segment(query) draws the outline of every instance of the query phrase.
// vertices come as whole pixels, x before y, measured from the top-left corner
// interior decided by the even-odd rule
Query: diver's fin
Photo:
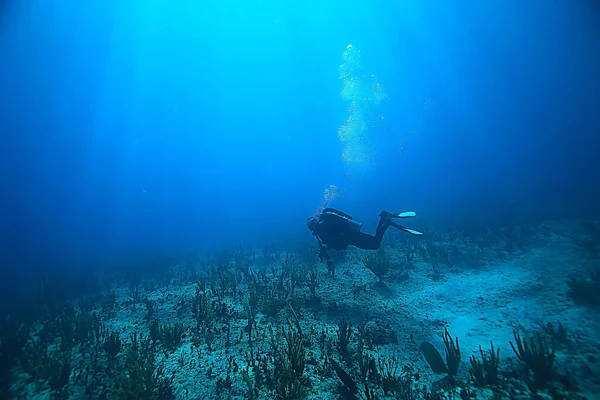
[[[423,235],[423,233],[409,228],[402,228],[402,230],[403,230],[414,235]]]
[[[396,228],[412,234],[415,235],[423,235],[423,233],[415,230],[413,229],[407,228],[399,224],[392,222],[390,222],[390,226],[392,226]]]
[[[416,215],[416,213],[412,211],[406,211],[408,212],[404,212],[397,214],[392,214],[393,217],[402,218],[408,218],[415,217]]]

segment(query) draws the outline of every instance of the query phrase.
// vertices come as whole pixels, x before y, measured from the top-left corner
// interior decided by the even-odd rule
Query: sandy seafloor
[[[374,356],[394,355],[415,374],[414,388],[441,386],[446,377],[434,374],[419,350],[419,343],[429,341],[444,355],[441,337],[445,327],[459,341],[463,359],[456,380],[462,384],[442,392],[449,398],[460,398],[460,387],[469,386],[477,399],[508,398],[556,398],[558,392],[566,398],[600,399],[600,314],[598,306],[575,303],[569,294],[567,279],[571,274],[584,277],[600,265],[598,258],[580,245],[586,234],[578,221],[551,221],[530,227],[530,234],[519,243],[507,243],[509,236],[503,237],[497,232],[489,247],[479,247],[459,232],[435,235],[426,239],[439,246],[471,257],[457,256],[446,264],[440,263],[436,274],[430,262],[417,254],[411,262],[406,262],[404,237],[395,233],[385,242],[384,249],[393,267],[382,283],[361,264],[362,250],[348,250],[342,260],[337,262],[335,279],[329,276],[323,264],[319,264],[318,302],[311,301],[308,287],[300,285],[295,292],[293,304],[303,331],[335,344],[338,320],[345,318],[353,323],[355,336],[365,324],[385,326],[397,335],[397,342],[372,346],[364,350]],[[176,272],[170,284],[145,291],[144,295],[155,304],[155,317],[162,323],[182,322],[186,328],[181,344],[171,353],[156,347],[157,363],[164,366],[164,375],[172,377],[175,399],[249,399],[247,385],[238,373],[230,372],[231,386],[223,390],[216,390],[216,379],[224,379],[231,367],[232,357],[242,370],[248,363],[249,344],[242,333],[246,324],[243,302],[226,295],[225,299],[240,317],[230,319],[233,342],[225,355],[224,334],[217,334],[211,349],[192,345],[193,314],[180,311],[195,295],[195,284],[177,278]],[[559,384],[553,395],[549,389],[531,393],[524,382],[526,370],[516,358],[509,344],[516,328],[524,336],[541,330],[540,324],[561,322],[568,330],[568,342],[556,346],[556,373],[569,378],[570,385]],[[110,316],[95,309],[107,327],[117,331],[125,344],[132,333],[148,335],[147,310],[142,306],[132,307],[129,286],[121,282],[105,289],[116,294],[116,305]],[[307,364],[304,371],[305,394],[308,399],[340,398],[338,388],[341,383],[336,375],[323,376],[320,370],[325,358],[315,339],[307,350]],[[469,356],[479,357],[479,345],[488,350],[490,341],[500,350],[500,382],[495,390],[475,387],[469,378]],[[268,351],[268,333],[272,326],[287,326],[285,307],[275,319],[257,312],[253,348]],[[51,398],[49,390],[43,382],[34,382],[18,370],[11,389],[16,398]],[[66,398],[87,399],[82,383],[75,378],[77,370],[85,367],[90,351],[74,349],[71,378],[64,390]],[[269,272],[279,266],[275,259],[262,257],[259,249],[247,261],[252,271],[268,265]],[[274,391],[258,387],[256,398],[275,398]],[[242,282],[238,287],[240,298],[244,297],[247,287]],[[347,369],[356,378],[357,370],[355,364]],[[349,351],[356,350],[354,340]],[[380,399],[384,392],[375,390]]]

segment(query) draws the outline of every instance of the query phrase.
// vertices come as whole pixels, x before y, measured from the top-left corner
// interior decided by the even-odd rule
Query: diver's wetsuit
[[[361,232],[361,224],[353,220],[351,216],[333,208],[326,208],[318,217],[310,217],[307,221],[308,228],[317,239],[319,243],[320,248],[318,253],[321,261],[325,260],[329,268],[332,264],[332,260],[326,252],[331,249],[338,250],[344,250],[350,245],[366,250],[374,250],[379,249],[384,235],[388,227],[392,226],[399,229],[414,235],[422,235],[422,233],[412,229],[404,227],[391,219],[396,218],[409,218],[417,215],[413,212],[406,212],[398,214],[394,214],[384,211],[380,212],[380,218],[375,235],[372,235]]]
[[[319,217],[312,232],[319,242],[320,246],[325,246],[329,249],[340,250],[344,250],[350,245],[366,250],[374,250],[379,249],[385,232],[390,225],[390,220],[388,213],[382,212],[376,231],[375,235],[371,235],[360,231],[361,225],[354,221],[352,217],[338,210],[330,208],[326,208]]]

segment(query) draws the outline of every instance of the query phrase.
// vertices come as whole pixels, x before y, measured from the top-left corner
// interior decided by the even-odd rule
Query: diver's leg
[[[393,218],[398,216],[398,214],[393,214],[383,211],[380,213],[380,218],[375,235],[371,235],[361,232],[349,232],[345,235],[347,244],[366,250],[375,250],[379,249],[384,235],[388,228],[391,226],[414,235],[422,235],[422,233],[412,229],[403,226],[394,222]]]
[[[349,232],[346,236],[347,243],[361,249],[368,250],[375,250],[379,249],[384,235],[387,229],[390,225],[391,218],[387,215],[381,215],[376,231],[375,235],[371,235],[360,231],[356,232]]]
[[[382,236],[372,235],[362,232],[353,232],[347,235],[346,240],[348,244],[364,250],[374,250],[379,249],[382,240]]]
[[[423,233],[410,228],[407,228],[403,226],[392,221],[389,224],[389,225],[406,232],[415,235],[423,235]]]

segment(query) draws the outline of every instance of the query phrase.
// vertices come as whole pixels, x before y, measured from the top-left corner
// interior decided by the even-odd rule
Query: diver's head
[[[312,232],[315,228],[318,222],[316,217],[312,216],[307,219],[307,225],[308,229]]]

